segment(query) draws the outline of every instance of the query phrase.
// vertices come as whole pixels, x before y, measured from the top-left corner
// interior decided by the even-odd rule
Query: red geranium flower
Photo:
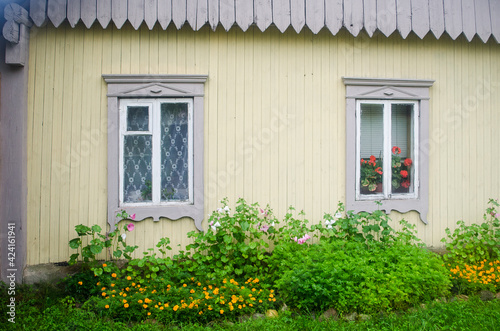
[[[377,167],[375,170],[375,172],[377,172],[379,174],[383,174],[382,169],[381,171],[381,167]]]
[[[395,154],[399,154],[401,153],[401,149],[399,147],[395,146],[392,148],[392,153]]]
[[[412,160],[410,158],[406,158],[404,162],[404,164],[407,168],[408,167],[412,165]]]
[[[408,180],[406,180],[402,182],[401,185],[402,187],[407,188],[410,186],[410,181]]]
[[[370,161],[373,162],[375,162],[376,161],[376,157],[373,155],[370,156]]]
[[[401,171],[400,173],[403,178],[407,178],[408,176],[408,172],[405,170],[401,170]]]

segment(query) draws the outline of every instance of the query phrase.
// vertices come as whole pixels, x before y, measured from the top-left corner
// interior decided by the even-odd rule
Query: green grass
[[[63,298],[64,293],[53,287],[45,285],[35,288],[28,286],[22,286],[17,290],[16,305],[16,324],[8,323],[6,312],[6,303],[8,299],[5,289],[1,288],[0,298],[2,299],[0,329],[5,330],[109,330],[115,331],[123,329],[136,330],[167,330],[172,329],[193,330],[258,330],[263,329],[267,331],[276,330],[489,330],[500,330],[500,300],[485,302],[480,301],[477,297],[473,297],[468,301],[457,301],[449,303],[430,303],[425,309],[374,316],[371,320],[363,322],[336,321],[332,320],[320,322],[312,317],[305,315],[294,316],[291,312],[281,313],[280,317],[273,319],[250,320],[240,323],[223,320],[213,322],[208,325],[179,324],[175,325],[160,325],[152,321],[140,323],[124,323],[102,318],[94,313],[87,311],[71,298]]]

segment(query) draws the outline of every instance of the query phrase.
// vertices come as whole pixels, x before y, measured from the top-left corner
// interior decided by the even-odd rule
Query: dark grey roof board
[[[500,43],[500,0],[252,0],[30,0],[30,16],[36,26],[41,26],[50,21],[56,28],[67,19],[72,28],[81,21],[89,28],[98,22],[104,29],[112,22],[119,30],[127,21],[137,30],[143,23],[151,30],[158,23],[163,30],[172,24],[179,30],[186,24],[196,31],[208,24],[214,31],[220,24],[226,31],[236,25],[244,31],[254,24],[263,32],[273,24],[282,32],[292,27],[298,34],[306,25],[314,35],[327,28],[334,36],[343,26],[355,37],[363,30],[371,37],[377,30],[388,37],[397,31],[404,39],[412,32],[422,39],[430,32],[439,39],[445,31],[453,40],[462,34],[470,41],[476,36],[485,43],[491,37]]]

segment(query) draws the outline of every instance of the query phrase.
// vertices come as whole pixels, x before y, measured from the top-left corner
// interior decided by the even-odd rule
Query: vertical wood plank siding
[[[454,227],[457,220],[480,221],[488,198],[500,198],[500,177],[495,175],[500,161],[500,111],[500,47],[492,40],[485,44],[476,38],[469,43],[463,35],[454,41],[444,34],[438,42],[432,35],[421,39],[412,33],[404,40],[395,35],[388,38],[378,32],[371,38],[362,30],[356,39],[344,29],[335,36],[323,29],[316,35],[307,29],[298,34],[290,29],[282,33],[274,26],[263,32],[254,25],[245,33],[238,29],[211,31],[207,25],[196,33],[187,26],[178,31],[172,26],[165,31],[158,25],[151,31],[144,25],[137,31],[128,23],[119,30],[114,26],[104,30],[97,26],[87,30],[81,23],[73,29],[65,22],[57,29],[48,25],[31,31],[28,125],[28,264],[65,261],[71,253],[66,243],[75,236],[74,226],[81,223],[106,228],[107,170],[107,108],[106,87],[101,74],[208,74],[205,93],[205,210],[216,210],[221,199],[227,196],[232,204],[240,197],[265,205],[269,203],[281,219],[289,205],[306,212],[308,220],[319,222],[325,212],[334,212],[339,201],[345,201],[345,154],[355,152],[345,150],[345,90],[341,76],[362,77],[434,79],[435,83],[431,89],[430,140],[422,149],[430,155],[430,199],[429,226],[422,225],[416,213],[391,214],[395,221],[402,217],[417,225],[419,236],[429,245],[439,246],[446,227]],[[185,219],[180,221],[142,222],[136,224],[136,230],[128,235],[127,241],[143,249],[152,248],[162,236],[171,237],[173,248],[187,243],[187,232],[195,229],[193,221]],[[291,17],[291,22],[298,30],[308,17]],[[240,19],[238,7],[243,2],[236,2],[236,20]],[[174,5],[172,15],[178,17]]]

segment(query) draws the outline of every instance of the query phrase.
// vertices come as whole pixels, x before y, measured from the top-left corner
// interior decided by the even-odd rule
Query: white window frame
[[[403,213],[417,210],[423,223],[428,224],[427,217],[429,201],[429,161],[428,148],[429,136],[430,88],[433,84],[434,80],[406,79],[391,79],[342,77],[343,82],[346,87],[346,202],[346,208],[357,213],[362,211],[371,212],[380,209],[388,213],[394,210]],[[374,101],[382,103],[395,101],[402,102],[414,102],[418,107],[414,114],[415,126],[415,153],[414,157],[415,175],[418,179],[416,191],[411,194],[379,194],[374,197],[367,197],[367,195],[360,195],[359,180],[360,176],[359,171],[360,158],[359,153],[359,104],[363,102],[374,102]],[[385,181],[385,192],[390,192],[390,181]],[[384,162],[390,162],[392,154],[384,157]],[[390,148],[385,147],[385,153],[391,153]],[[391,145],[390,141],[384,141],[384,146]],[[374,202],[379,200],[380,206]]]
[[[404,199],[417,199],[419,191],[419,112],[419,102],[414,100],[377,100],[364,99],[360,100],[356,100],[356,200]],[[384,136],[383,143],[383,174],[392,174],[391,164],[392,160],[392,134],[391,130],[392,126],[392,104],[409,104],[413,105],[413,112],[412,116],[413,126],[412,138],[413,148],[412,159],[414,167],[412,181],[413,192],[409,193],[391,193],[391,176],[383,176],[383,192],[380,194],[361,194],[361,187],[360,182],[361,172],[361,168],[360,164],[361,160],[361,104],[378,104],[383,105],[383,127]]]
[[[138,222],[148,219],[155,221],[162,219],[175,220],[186,218],[191,218],[198,230],[203,231],[202,222],[204,218],[204,132],[204,90],[208,75],[117,75],[112,74],[103,76],[108,88],[107,98],[108,103],[108,221],[112,232],[118,223],[121,219],[116,215],[125,209],[128,214],[137,214],[134,221]],[[191,100],[190,123],[191,121],[190,145],[192,160],[190,175],[191,195],[189,201],[182,202],[170,201],[161,202],[158,194],[153,202],[139,203],[123,203],[122,181],[123,175],[123,164],[122,160],[123,142],[122,134],[126,128],[123,123],[123,106],[129,102],[136,102],[146,104],[155,100]],[[150,130],[155,130],[154,125],[159,125],[159,121],[150,116]]]
[[[135,206],[189,204],[193,204],[193,104],[193,98],[156,98],[152,99],[146,98],[141,99],[120,99],[120,115],[119,168],[119,196],[120,205],[124,208]],[[188,106],[188,172],[189,197],[188,201],[161,201],[161,189],[158,188],[161,181],[161,171],[160,167],[161,163],[161,111],[160,106],[165,103],[186,103]],[[123,167],[124,137],[131,135],[144,135],[148,134],[152,136],[152,201],[148,202],[124,202],[123,191],[123,182],[124,171]],[[128,116],[127,109],[130,106],[144,106],[148,107],[149,115],[149,131],[127,131],[127,122]]]

